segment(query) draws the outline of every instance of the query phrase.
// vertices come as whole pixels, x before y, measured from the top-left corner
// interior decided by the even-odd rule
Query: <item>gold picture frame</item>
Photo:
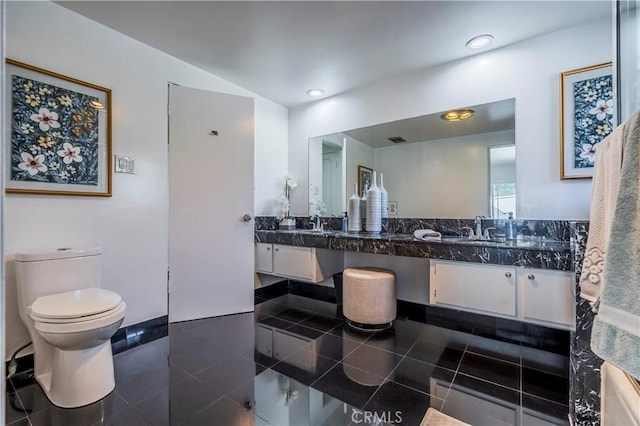
[[[9,139],[5,144],[7,163],[5,170],[6,193],[111,197],[111,180],[112,158],[111,127],[111,90],[100,86],[10,59],[6,59],[6,119],[9,129]]]
[[[371,185],[372,177],[373,170],[370,168],[362,165],[358,165],[358,193],[360,197],[362,197],[366,188],[366,185]]]
[[[592,178],[596,147],[606,136],[612,132],[616,122],[615,100],[613,98],[613,85],[612,62],[562,72],[560,76],[561,109],[560,114],[560,179],[567,179]]]

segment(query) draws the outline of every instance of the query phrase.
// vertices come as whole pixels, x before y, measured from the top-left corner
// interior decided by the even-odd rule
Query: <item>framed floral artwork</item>
[[[359,196],[362,197],[364,193],[367,189],[372,183],[372,174],[373,170],[365,166],[358,165],[358,186]]]
[[[111,90],[106,88],[12,60],[6,59],[7,121],[10,135],[6,145],[8,162],[5,171],[6,193],[19,193],[63,195],[111,196]]]
[[[561,179],[587,178],[592,177],[596,150],[599,143],[613,131],[615,120],[615,103],[613,97],[613,87],[612,64],[606,63],[561,73],[561,126],[560,151]]]

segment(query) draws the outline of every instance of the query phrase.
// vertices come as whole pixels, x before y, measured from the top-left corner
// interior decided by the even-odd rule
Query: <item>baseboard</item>
[[[284,295],[288,293],[288,280],[284,279],[286,280],[279,281],[264,287],[256,288],[254,291],[254,299],[256,303],[267,300]]]
[[[426,316],[426,306],[418,303],[401,300],[397,300],[397,317],[423,323],[427,323]]]
[[[534,324],[484,315],[435,306],[425,305],[403,300],[397,300],[397,316],[401,318],[477,335],[493,339],[522,345],[562,355],[568,355],[570,335],[569,331],[555,329]],[[287,293],[332,303],[336,303],[336,297],[335,288],[311,283],[289,280]]]
[[[12,386],[17,389],[29,385],[35,381],[34,370],[34,357],[32,353],[16,358],[17,367],[15,374],[11,378]],[[7,378],[6,388],[9,393],[12,389]],[[5,371],[9,370],[10,361],[6,361]]]
[[[289,294],[292,294],[332,303],[336,303],[336,297],[335,288],[316,284],[292,280],[289,280],[289,284],[288,288]]]
[[[163,337],[168,336],[168,315],[162,316],[135,324],[120,328],[111,339],[112,349],[114,355],[137,346],[156,340]]]
[[[164,337],[168,335],[168,315],[160,317],[123,327],[118,330],[111,339],[112,350],[114,355],[123,351],[160,338]],[[10,385],[7,378],[6,390],[11,391],[11,385],[16,389],[32,384],[35,380],[34,371],[34,357],[32,353],[27,355],[16,358],[17,365],[16,372],[11,378],[11,384]],[[6,361],[5,371],[9,370],[9,361]]]

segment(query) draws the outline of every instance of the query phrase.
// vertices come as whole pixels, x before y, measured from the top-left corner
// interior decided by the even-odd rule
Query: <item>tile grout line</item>
[[[568,404],[560,403],[556,401],[547,398],[534,394],[528,392],[522,391],[522,397],[526,396],[535,398],[547,402],[552,403],[561,407],[568,408]]]
[[[443,403],[441,409],[443,409],[445,404],[446,404],[448,398],[451,391],[451,389],[458,375],[464,356],[468,349],[469,345],[467,344],[466,343],[464,351],[463,349],[463,354],[454,373],[454,375],[448,388],[444,400],[443,398]],[[462,374],[464,373],[459,373]]]
[[[340,364],[344,364],[343,362],[345,358],[349,356],[352,353],[356,351],[359,347],[363,345],[363,343],[360,343],[359,345],[346,355],[345,356],[343,351],[343,356],[340,361],[339,359],[333,367],[329,369],[323,374],[309,385],[310,388]],[[340,338],[340,337],[330,334],[331,335]],[[329,332],[324,333],[328,335]],[[322,358],[328,359],[330,359],[326,357]],[[344,340],[344,337],[340,339]],[[318,356],[323,356],[319,354],[318,354]],[[331,361],[336,361],[332,359],[331,359]]]
[[[405,354],[401,356],[401,358],[397,365],[390,371],[384,379],[384,383],[380,384],[363,406],[363,410],[367,406],[379,391],[381,387],[389,381],[394,381],[389,379],[392,373],[396,371],[399,366],[404,360],[407,356],[407,355],[416,344],[419,339],[416,340]],[[364,345],[368,339],[361,344]],[[408,387],[406,388],[414,390]],[[386,353],[387,351],[382,350]],[[400,354],[395,354],[398,355]]]
[[[14,394],[19,404],[22,409],[24,416],[23,418],[26,418],[29,425],[32,425],[30,417],[24,406],[24,404],[14,385],[12,380],[10,378],[9,380],[10,384]],[[22,419],[22,418],[12,422],[14,423]],[[5,409],[7,408],[6,406]]]
[[[521,364],[519,370],[519,377],[520,381],[519,392],[519,404],[518,411],[520,423],[521,426],[524,412],[523,414],[523,367],[521,362]],[[522,361],[522,357],[521,360]]]
[[[510,361],[505,359],[499,358],[492,356],[486,355],[481,353],[475,352],[472,350],[467,350],[468,353],[477,356],[479,356],[493,360],[502,362],[514,365],[521,367],[522,365],[520,360],[517,362]]]

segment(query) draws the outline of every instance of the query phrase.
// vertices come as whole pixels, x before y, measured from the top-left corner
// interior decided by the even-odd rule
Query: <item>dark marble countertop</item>
[[[452,236],[437,240],[426,241],[417,239],[411,234],[362,233],[351,233],[329,230],[321,233],[303,229],[290,230],[292,231],[274,230],[255,230],[255,238],[257,242],[271,243],[296,246],[379,254],[415,257],[501,265],[507,265],[558,270],[572,270],[570,242],[554,241],[536,237],[512,241],[490,241],[476,240]]]

